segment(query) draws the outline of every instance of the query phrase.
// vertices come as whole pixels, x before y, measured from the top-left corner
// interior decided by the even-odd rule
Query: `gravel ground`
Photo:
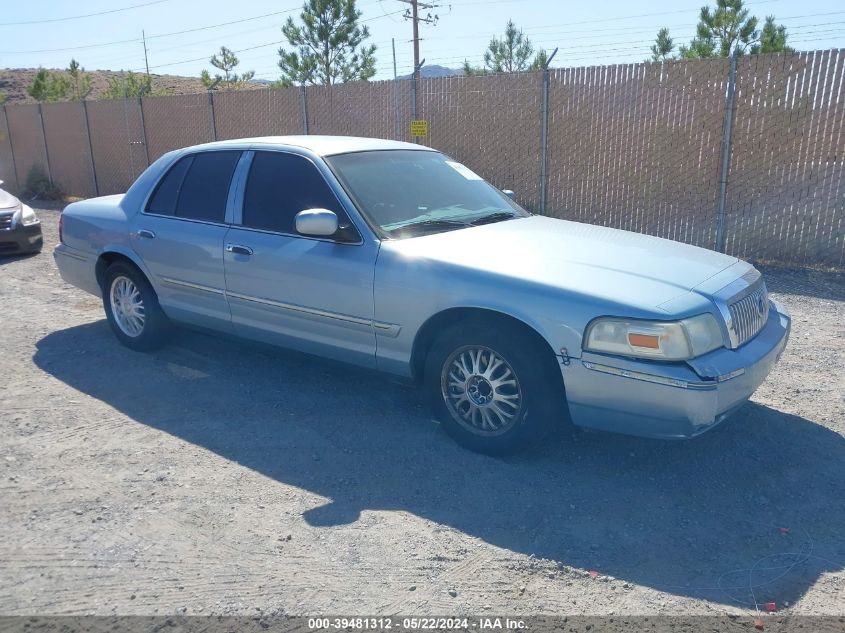
[[[757,603],[774,602],[789,613],[845,615],[845,280],[841,274],[765,269],[771,291],[793,312],[794,334],[780,363],[749,404],[725,424],[695,441],[669,443],[596,433],[567,432],[535,451],[503,460],[468,453],[452,443],[428,417],[418,392],[380,377],[300,355],[185,331],[167,348],[147,356],[120,347],[106,326],[99,301],[61,282],[48,247],[38,256],[0,260],[0,491],[0,614],[527,614],[749,614]],[[41,211],[47,244],[56,243],[57,211]]]

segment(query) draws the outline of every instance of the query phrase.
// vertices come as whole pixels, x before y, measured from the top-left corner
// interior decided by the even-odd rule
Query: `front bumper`
[[[43,246],[43,240],[40,222],[28,226],[18,225],[11,229],[6,229],[0,230],[0,256],[28,253],[40,252]]]
[[[579,426],[633,435],[667,439],[679,439],[697,436],[718,424],[746,402],[767,376],[785,348],[791,328],[791,320],[785,308],[771,300],[768,323],[753,339],[738,349],[719,349],[687,363],[664,363],[636,360],[585,352],[580,359],[571,359],[570,364],[562,367],[572,422]]]

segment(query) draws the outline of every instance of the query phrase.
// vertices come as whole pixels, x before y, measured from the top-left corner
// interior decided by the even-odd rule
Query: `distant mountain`
[[[442,77],[463,75],[464,73],[462,69],[454,69],[434,64],[430,65],[426,64],[420,70],[420,74],[422,78],[435,77]],[[410,79],[412,75],[408,73],[407,75],[399,76],[398,79]]]

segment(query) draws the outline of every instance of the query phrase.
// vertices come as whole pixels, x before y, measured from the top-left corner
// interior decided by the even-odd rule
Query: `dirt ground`
[[[530,453],[507,459],[486,458],[458,448],[430,419],[417,391],[354,369],[274,349],[186,332],[157,354],[136,354],[120,346],[107,328],[99,301],[61,282],[48,246],[41,255],[0,261],[0,614],[485,614],[743,614],[769,601],[787,613],[841,615],[845,613],[845,284],[842,274],[764,269],[772,294],[787,305],[794,318],[793,335],[780,363],[749,404],[722,426],[694,441],[670,443],[596,433],[568,432]],[[57,211],[42,211],[46,245],[56,243]]]

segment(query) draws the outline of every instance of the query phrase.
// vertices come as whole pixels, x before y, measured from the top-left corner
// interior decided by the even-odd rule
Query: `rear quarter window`
[[[188,156],[183,158],[176,162],[159,182],[146,208],[146,212],[164,215],[174,215],[180,190],[186,174],[193,160],[193,156]]]

